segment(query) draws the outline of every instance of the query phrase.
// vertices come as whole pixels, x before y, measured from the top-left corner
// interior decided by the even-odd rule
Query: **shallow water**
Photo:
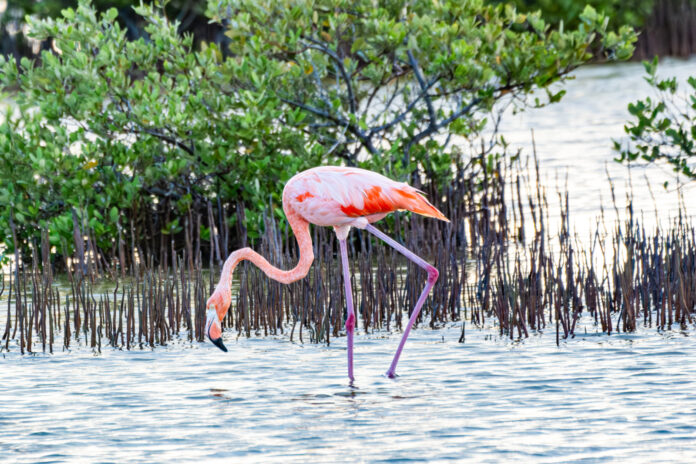
[[[232,333],[224,337],[230,353],[222,353],[209,344],[177,346],[151,351],[106,351],[97,357],[87,350],[51,355],[21,356],[16,353],[4,354],[0,376],[0,456],[3,462],[191,462],[401,462],[405,461],[508,462],[691,462],[696,453],[696,365],[693,361],[694,339],[672,331],[661,335],[647,328],[634,335],[587,335],[556,345],[552,332],[517,343],[491,335],[492,331],[469,329],[465,345],[458,343],[460,328],[454,325],[440,330],[417,329],[408,341],[395,381],[382,376],[398,343],[399,334],[356,337],[356,383],[351,388],[346,377],[345,338],[330,346],[292,344],[286,339],[235,339]]]
[[[560,103],[515,114],[509,109],[503,119],[499,129],[511,146],[509,152],[513,153],[521,147],[525,156],[532,154],[532,133],[533,129],[542,182],[547,189],[553,231],[557,230],[559,214],[557,190],[569,193],[572,227],[583,240],[596,226],[596,220],[603,205],[608,225],[616,218],[607,171],[614,183],[616,200],[620,218],[624,217],[628,194],[632,196],[635,211],[646,226],[657,223],[666,224],[684,210],[692,217],[695,213],[696,183],[678,178],[668,166],[657,164],[633,163],[630,169],[613,161],[617,154],[612,149],[614,140],[624,143],[628,140],[623,127],[632,118],[627,109],[628,104],[647,97],[655,99],[656,94],[644,80],[645,73],[642,63],[621,63],[620,64],[588,66],[573,72],[574,79],[567,81],[563,87],[568,91]],[[685,95],[687,77],[696,75],[696,56],[689,59],[665,59],[660,62],[657,74],[662,78],[675,76],[680,84],[679,96]],[[685,208],[678,205],[682,194]],[[663,187],[664,182],[669,182],[667,189]]]

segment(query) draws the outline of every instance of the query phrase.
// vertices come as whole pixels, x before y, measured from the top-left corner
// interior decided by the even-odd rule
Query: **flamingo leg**
[[[428,277],[426,285],[415,305],[410,318],[392,362],[386,374],[390,378],[395,377],[395,370],[404,346],[409,334],[430,291],[434,285],[437,279],[439,274],[436,268],[408,249],[383,233],[370,224],[368,224],[365,229],[388,244],[428,273]]]
[[[346,303],[347,309],[347,316],[345,324],[347,336],[348,377],[352,381],[354,380],[353,367],[353,338],[356,319],[353,306],[351,283],[351,276],[349,268],[346,239],[339,240],[344,278]]]

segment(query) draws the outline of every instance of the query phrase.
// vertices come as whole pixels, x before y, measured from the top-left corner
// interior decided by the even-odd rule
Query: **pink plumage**
[[[419,214],[447,221],[446,217],[424,198],[421,192],[405,183],[398,182],[376,173],[364,169],[328,166],[315,168],[299,173],[288,181],[283,193],[283,202],[292,206],[295,211],[307,221],[316,225],[337,227],[352,226],[363,228],[367,223],[371,223],[383,218],[388,213],[399,210],[407,210]]]

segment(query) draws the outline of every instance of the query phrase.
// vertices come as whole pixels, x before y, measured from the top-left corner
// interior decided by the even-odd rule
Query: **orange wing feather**
[[[358,208],[351,204],[343,206],[341,206],[341,211],[351,217],[356,217],[382,213],[387,213],[399,210],[408,210],[421,215],[435,218],[449,222],[449,220],[436,208],[425,199],[416,189],[392,187],[390,190],[397,195],[386,195],[381,186],[374,185],[365,191],[364,204],[363,208]]]
[[[406,206],[402,208],[421,215],[438,219],[449,222],[448,218],[428,201],[428,200],[414,188],[412,192],[405,189],[396,189],[399,195],[403,196]]]

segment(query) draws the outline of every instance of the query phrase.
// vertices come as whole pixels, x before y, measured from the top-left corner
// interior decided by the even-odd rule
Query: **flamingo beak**
[[[207,314],[206,329],[206,334],[212,343],[224,352],[228,351],[222,341],[222,331],[219,319],[216,311],[213,305],[208,308]]]

